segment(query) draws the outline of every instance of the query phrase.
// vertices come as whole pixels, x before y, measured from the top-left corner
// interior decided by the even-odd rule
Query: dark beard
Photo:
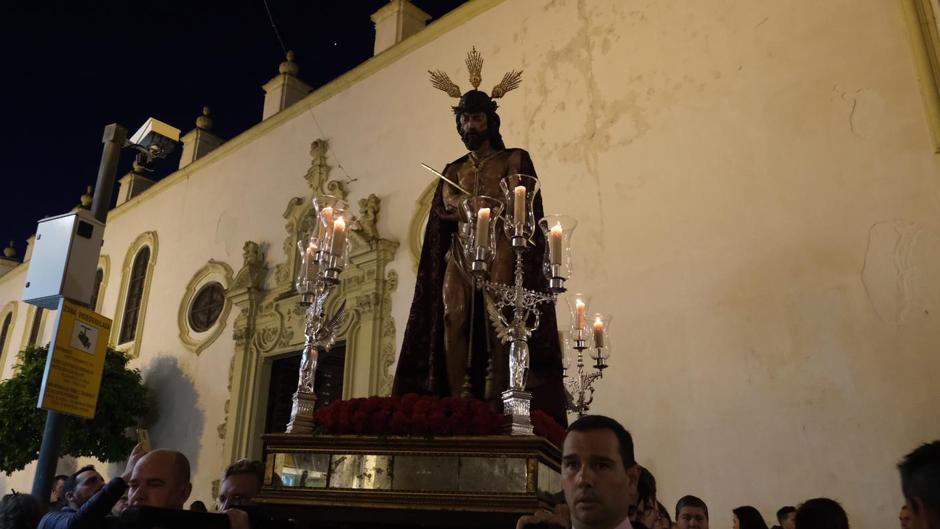
[[[466,148],[470,151],[475,151],[479,149],[487,139],[487,136],[485,132],[477,132],[474,131],[461,134],[461,138]]]

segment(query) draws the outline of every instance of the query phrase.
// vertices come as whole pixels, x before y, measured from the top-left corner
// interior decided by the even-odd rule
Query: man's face
[[[907,505],[903,505],[900,511],[899,518],[901,529],[911,529],[911,516],[910,511]]]
[[[782,522],[782,529],[795,529],[795,520],[796,512],[792,511],[786,515]]]
[[[631,490],[636,488],[639,468],[634,464],[629,471],[625,469],[619,450],[619,441],[611,430],[596,430],[585,432],[571,432],[566,436],[563,447],[562,476],[566,501],[571,511],[573,526],[577,529],[615,526],[627,517]]]
[[[677,524],[678,529],[708,529],[709,525],[708,518],[705,509],[699,507],[685,506],[678,511]]]
[[[104,486],[104,481],[101,475],[95,470],[87,470],[77,476],[78,483],[74,491],[66,492],[66,499],[73,508],[79,508]]]
[[[480,112],[474,113],[463,113],[459,115],[460,123],[460,130],[461,138],[468,150],[475,151],[481,147],[488,139],[487,130],[487,118],[485,113]]]
[[[62,496],[62,489],[66,480],[60,479],[54,482],[53,488],[50,497],[50,503],[57,503]]]
[[[919,497],[915,497],[908,500],[901,514],[907,514],[909,518],[909,529],[934,529],[940,526],[940,512],[932,508]]]
[[[253,499],[260,491],[261,485],[256,475],[252,474],[234,474],[225,478],[221,486],[218,501],[218,506],[219,510],[225,510],[235,507],[253,504]]]
[[[176,470],[172,456],[161,453],[152,453],[145,456],[135,465],[128,488],[128,502],[130,506],[147,506],[181,510],[191,491],[191,485],[181,479]]]

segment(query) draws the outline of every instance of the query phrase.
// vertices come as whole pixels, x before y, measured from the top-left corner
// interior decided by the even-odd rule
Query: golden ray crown
[[[477,90],[482,81],[483,56],[473,46],[467,55],[465,62],[469,75],[469,80],[474,90]],[[458,85],[451,80],[448,74],[440,70],[429,70],[430,79],[433,87],[442,91],[455,98],[460,98],[462,93]],[[522,71],[513,70],[503,75],[502,79],[491,91],[490,97],[494,99],[501,98],[507,93],[519,87],[522,80]]]

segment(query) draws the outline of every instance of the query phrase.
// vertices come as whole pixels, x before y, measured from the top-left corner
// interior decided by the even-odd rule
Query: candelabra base
[[[503,428],[503,433],[510,435],[533,435],[533,427],[530,417],[530,409],[531,393],[525,391],[511,390],[503,391],[502,396],[504,411],[504,415],[507,420]]]
[[[309,434],[313,432],[314,421],[313,419],[316,400],[316,395],[311,392],[299,390],[293,395],[291,418],[286,429],[286,433],[291,434]]]

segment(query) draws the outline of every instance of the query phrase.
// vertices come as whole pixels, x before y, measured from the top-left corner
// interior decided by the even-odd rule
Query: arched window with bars
[[[134,341],[137,329],[144,289],[146,284],[148,267],[150,258],[150,246],[144,246],[137,254],[134,259],[127,287],[127,294],[124,306],[118,343],[122,344]]]

